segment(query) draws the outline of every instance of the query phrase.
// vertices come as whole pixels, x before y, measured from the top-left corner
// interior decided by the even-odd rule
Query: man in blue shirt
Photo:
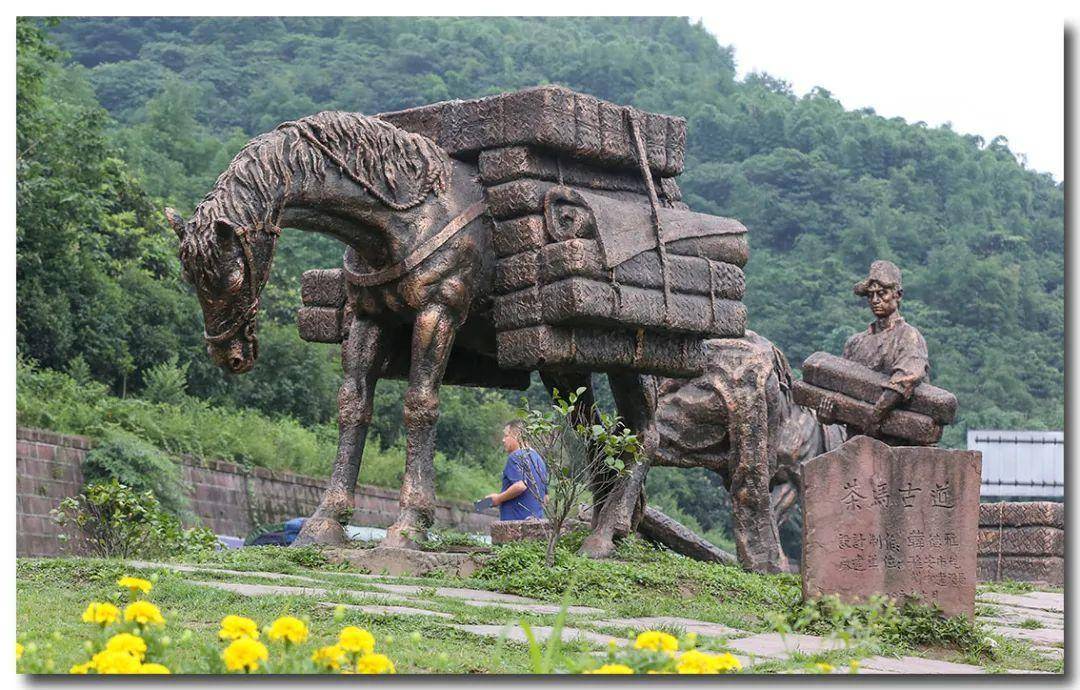
[[[548,483],[548,471],[544,460],[534,449],[523,446],[522,439],[524,428],[520,421],[512,421],[505,426],[503,432],[503,445],[508,454],[502,478],[502,492],[488,495],[492,499],[492,504],[500,508],[500,519],[504,521],[542,518]]]

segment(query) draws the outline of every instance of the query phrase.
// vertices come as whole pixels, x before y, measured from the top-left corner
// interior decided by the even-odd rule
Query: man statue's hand
[[[866,430],[866,435],[875,436],[879,434],[881,425],[890,412],[900,402],[902,398],[901,394],[894,390],[890,389],[885,389],[875,404],[871,418],[871,421]]]
[[[825,396],[820,401],[816,410],[818,419],[823,424],[831,424],[835,422],[835,415],[836,404],[835,400],[829,396]]]

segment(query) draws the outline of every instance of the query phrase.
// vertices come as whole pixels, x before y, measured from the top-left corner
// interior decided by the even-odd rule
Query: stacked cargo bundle
[[[1000,502],[980,504],[978,547],[978,578],[984,581],[1010,580],[1043,582],[1053,586],[1064,586],[1064,504],[1053,502]]]
[[[871,420],[874,406],[889,378],[858,363],[823,352],[816,352],[804,361],[802,370],[803,380],[794,382],[792,392],[795,403],[817,410],[825,398],[831,398],[835,404],[834,416],[839,422],[865,429]],[[886,417],[881,427],[882,434],[916,445],[933,445],[940,440],[944,426],[954,422],[957,408],[957,399],[951,392],[922,382],[915,387],[910,399],[902,403]]]
[[[686,121],[615,105],[553,85],[471,101],[454,101],[379,116],[392,124],[432,138],[453,156],[477,162],[490,214],[495,221],[493,245],[497,260],[493,314],[499,367],[510,369],[569,368],[691,376],[700,372],[702,339],[743,336],[746,323],[744,266],[749,256],[745,227],[736,221],[688,211],[672,178],[682,172]]]
[[[329,343],[340,343],[346,338],[349,321],[346,315],[347,287],[343,268],[307,270],[302,274],[301,285],[302,305],[297,312],[297,324],[300,337],[308,342]],[[491,387],[524,390],[528,388],[530,380],[529,371],[500,368],[492,357],[460,348],[453,349],[442,381],[452,385]],[[390,348],[390,354],[380,373],[380,378],[408,380],[409,368],[408,332],[403,331],[391,335],[406,339],[403,347]]]

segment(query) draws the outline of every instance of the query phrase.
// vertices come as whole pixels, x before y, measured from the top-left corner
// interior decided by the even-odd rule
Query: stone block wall
[[[1064,504],[1053,502],[999,502],[980,504],[978,568],[979,581],[994,581],[1006,579],[1044,583],[1054,586],[1064,586]]]
[[[188,485],[192,509],[205,525],[217,533],[244,537],[259,523],[272,523],[312,514],[320,499],[326,481],[289,472],[275,472],[260,467],[247,471],[235,463],[189,458],[183,463],[183,476]],[[51,556],[63,552],[59,532],[49,518],[49,512],[66,497],[78,494],[83,480],[81,464],[93,444],[87,437],[64,435],[40,429],[16,428],[17,556]],[[396,517],[398,510],[398,491],[360,484],[354,496],[353,525],[388,527]],[[474,514],[471,504],[445,501],[436,504],[436,525],[443,529],[485,533],[495,514]]]

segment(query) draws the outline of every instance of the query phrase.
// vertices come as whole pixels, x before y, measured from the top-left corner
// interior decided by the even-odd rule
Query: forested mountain
[[[751,328],[778,343],[796,367],[813,350],[839,351],[847,334],[865,327],[872,315],[850,289],[874,258],[889,258],[904,268],[906,318],[922,330],[930,347],[933,382],[958,393],[961,413],[944,440],[961,446],[965,427],[1062,428],[1064,389],[1064,196],[1062,184],[1019,164],[1002,136],[991,140],[845,108],[822,87],[798,96],[781,79],[763,74],[736,80],[737,48],[722,47],[702,26],[674,18],[414,18],[114,19],[64,19],[42,36],[26,21],[19,26],[19,97],[18,340],[20,352],[51,368],[70,369],[74,360],[117,390],[139,391],[146,368],[177,355],[192,394],[316,422],[332,419],[338,374],[324,347],[299,342],[292,324],[302,270],[339,263],[340,248],[322,238],[293,233],[284,239],[265,303],[263,359],[251,375],[229,381],[211,368],[202,350],[199,312],[190,291],[178,283],[172,238],[158,210],[165,201],[188,213],[246,139],[285,121],[327,108],[376,113],[452,98],[471,98],[551,81],[613,101],[688,118],[688,154],[681,186],[691,209],[738,218],[751,230],[747,301]],[[68,53],[55,55],[46,38]]]

